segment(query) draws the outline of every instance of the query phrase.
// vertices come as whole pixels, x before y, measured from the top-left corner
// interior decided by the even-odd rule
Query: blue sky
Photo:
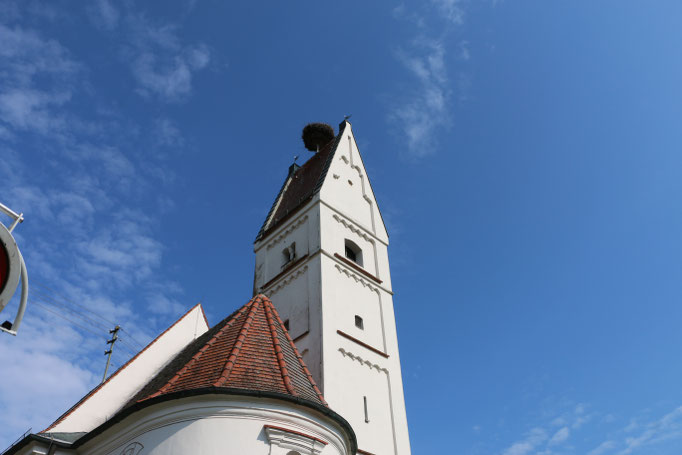
[[[442,452],[477,455],[584,454],[677,454],[682,444],[682,148],[682,3],[671,1],[559,1],[281,2],[48,2],[28,1],[0,3],[0,200],[27,217],[16,233],[29,269],[33,294],[19,337],[0,336],[1,388],[0,446],[6,446],[30,427],[41,429],[98,382],[103,370],[106,329],[112,321],[126,328],[113,359],[116,366],[199,300],[214,324],[250,298],[254,260],[251,244],[295,154],[308,157],[300,140],[301,127],[310,121],[339,122],[349,114],[391,237],[390,255],[412,448],[414,454]],[[78,304],[100,314],[87,322],[64,308]],[[50,308],[79,321],[81,328],[52,315]]]

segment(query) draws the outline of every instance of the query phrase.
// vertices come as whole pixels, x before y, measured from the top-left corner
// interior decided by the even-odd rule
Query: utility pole
[[[113,350],[114,345],[118,338],[117,334],[120,329],[120,326],[116,325],[116,327],[108,332],[112,334],[112,338],[106,342],[111,345],[109,349],[103,353],[108,356],[104,374],[102,380],[102,384],[106,380],[108,368],[109,368],[111,357]]]

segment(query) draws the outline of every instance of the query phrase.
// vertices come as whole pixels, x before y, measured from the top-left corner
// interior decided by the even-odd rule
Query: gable
[[[201,305],[197,304],[135,356],[115,372],[104,382],[96,387],[46,429],[42,432],[88,432],[95,428],[124,407],[130,397],[137,392],[173,358],[192,341],[206,332],[209,328]]]
[[[337,145],[334,155],[330,157],[329,167],[323,178],[320,193],[321,200],[371,233],[385,243],[388,243],[388,234],[365,167],[354,137],[350,123],[344,122],[346,126],[342,129],[337,138]]]

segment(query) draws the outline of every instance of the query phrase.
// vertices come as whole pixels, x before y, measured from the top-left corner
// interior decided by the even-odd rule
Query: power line
[[[127,334],[128,338],[132,340],[134,342],[139,346],[139,349],[142,349],[146,345],[140,342],[131,335],[129,331],[124,328],[121,328],[121,331],[125,332]]]
[[[61,307],[81,318],[88,321],[93,325],[103,330],[108,330],[108,328],[98,321],[92,318],[73,309],[62,303],[55,301],[51,296],[47,295],[42,292],[38,290],[32,291],[39,296],[44,303]]]
[[[102,334],[94,331],[89,328],[85,327],[60,313],[51,309],[45,305],[42,304],[37,301],[33,300],[32,299],[31,303],[37,305],[47,311],[61,318],[82,329],[101,338]]]
[[[53,293],[58,295],[65,301],[86,311],[94,315],[100,319],[107,324],[107,327],[113,325],[117,324],[105,318],[99,314],[88,308],[80,304],[74,302],[69,299],[59,292],[48,286],[43,282],[39,280],[33,279],[32,284],[36,284],[41,287]]]
[[[37,286],[44,289],[35,291],[45,299],[49,300],[49,303],[60,306],[77,315],[92,322],[95,325],[104,330],[108,330],[108,327],[116,324],[108,320],[97,313],[84,306],[67,299],[61,294],[38,280]],[[102,323],[97,321],[90,317],[69,307],[67,303],[75,306],[93,315],[106,323],[108,325],[102,325]],[[126,333],[131,341],[138,345],[137,349],[142,349],[145,345],[133,337],[127,329],[121,327],[121,331]],[[59,295],[65,302],[57,302],[54,296],[47,294],[46,290]]]
[[[65,306],[57,302],[51,301],[42,301],[49,305],[56,305],[74,313],[77,316],[82,317],[88,320],[94,321],[86,316],[76,312],[72,309]],[[119,341],[123,342],[123,346],[133,355],[137,353],[139,349],[130,343],[124,342],[119,337]],[[32,302],[37,303],[35,304],[40,304],[40,300],[33,300]],[[101,326],[97,326],[98,329],[107,330],[106,328],[102,328]]]
[[[133,345],[129,344],[128,343],[128,342],[121,338],[119,338],[119,340],[123,346],[135,355],[139,352]]]

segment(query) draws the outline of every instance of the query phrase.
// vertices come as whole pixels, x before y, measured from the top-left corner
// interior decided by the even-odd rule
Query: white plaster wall
[[[201,307],[198,305],[185,315],[171,328],[157,339],[123,369],[109,378],[107,382],[61,422],[49,431],[54,432],[89,432],[115,414],[143,386],[181,350],[190,342],[208,330]]]
[[[84,445],[77,453],[85,455],[119,455],[129,446],[136,443],[144,447],[138,455],[187,455],[191,454],[214,455],[236,454],[265,455],[270,454],[270,446],[264,430],[264,425],[274,425],[303,433],[321,439],[327,443],[321,455],[351,455],[349,438],[337,423],[312,409],[277,400],[233,397],[221,395],[208,395],[177,400],[158,404],[130,416]]]
[[[331,406],[351,423],[358,439],[358,445],[360,449],[376,454],[387,454],[400,453],[396,449],[393,439],[394,435],[391,398],[388,383],[388,372],[379,355],[361,352],[365,357],[353,357],[347,352],[359,352],[358,346],[345,339],[339,339],[338,343],[346,347],[338,349],[333,358],[328,358],[328,393]],[[367,397],[367,415],[369,422],[365,422],[364,401],[363,397]]]
[[[327,289],[324,312],[333,323],[332,331],[340,330],[381,351],[386,351],[384,324],[382,318],[382,307],[378,289],[356,271],[343,264],[325,256],[321,259],[325,265],[325,284]],[[363,318],[363,329],[356,327],[355,322],[355,314]]]
[[[324,395],[331,408],[343,415],[351,424],[356,432],[359,448],[374,453],[409,455],[410,449],[398,351],[391,295],[336,259],[325,255],[322,260],[323,292],[322,296],[324,320],[323,325]],[[375,309],[380,316],[366,321],[362,336],[357,336],[359,331],[349,332],[344,325],[355,315],[351,312],[358,306]],[[341,330],[378,350],[388,354],[388,358],[338,334],[336,330]],[[365,423],[363,396],[367,397],[371,422]],[[353,300],[350,304],[347,295]]]

